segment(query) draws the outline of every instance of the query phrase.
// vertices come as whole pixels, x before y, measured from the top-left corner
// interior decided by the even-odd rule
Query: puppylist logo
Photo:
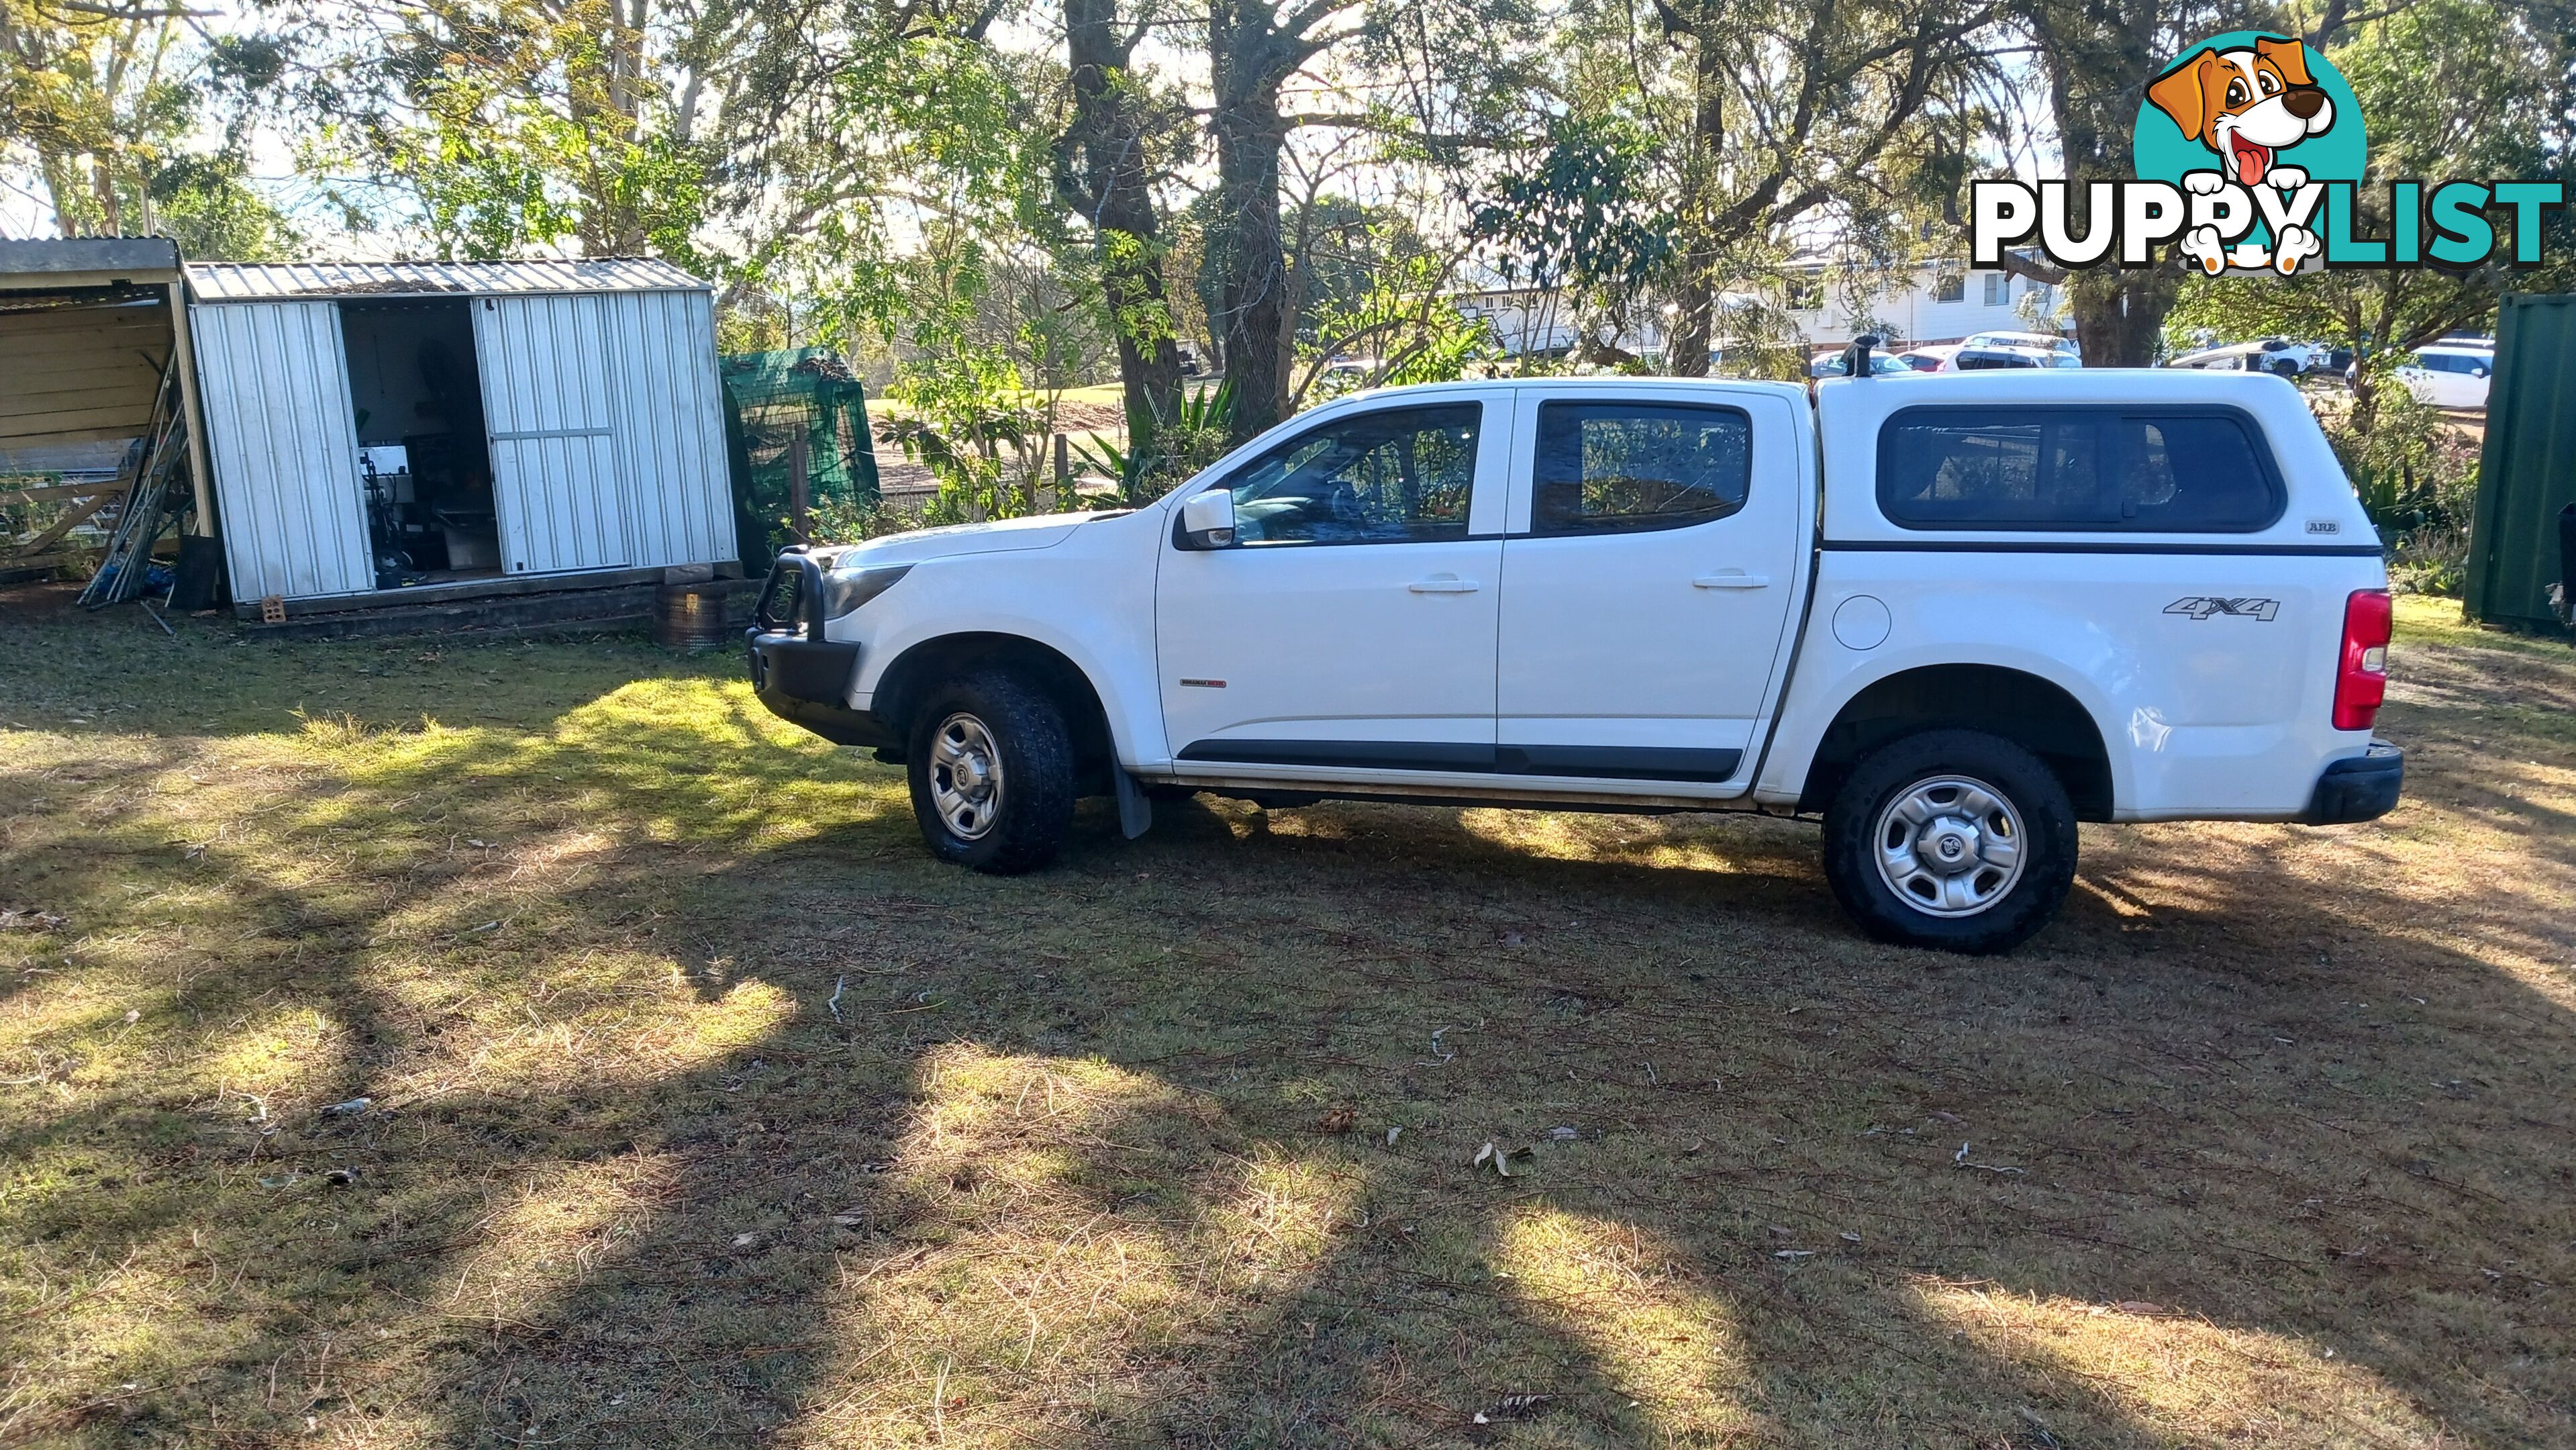
[[[1995,267],[2007,250],[2031,245],[2064,267],[2153,266],[2169,245],[2208,275],[2272,271],[2287,276],[2306,266],[2470,268],[2501,254],[2515,267],[2540,263],[2544,214],[2566,202],[2562,183],[2506,180],[2389,181],[2386,235],[2357,236],[2354,201],[2365,174],[2368,151],[2359,105],[2336,68],[2296,39],[2237,30],[2192,46],[2145,85],[2132,148],[2137,179],[2085,183],[2087,231],[2073,232],[2068,181],[1979,180],[1971,184],[1972,264]]]

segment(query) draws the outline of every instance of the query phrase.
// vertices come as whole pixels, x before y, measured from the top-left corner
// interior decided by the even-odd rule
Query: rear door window
[[[2135,412],[2110,408],[1905,409],[1883,426],[1879,450],[1878,490],[1882,510],[1893,522],[1914,529],[2001,529],[2166,532],[2241,532],[2264,528],[2280,516],[2286,496],[2267,455],[2257,446],[2252,424],[2232,410]]]
[[[1587,401],[1546,403],[1540,410],[1534,478],[1532,531],[1541,536],[1644,531],[1685,527],[1730,516],[1746,504],[1750,478],[1750,421],[1737,409],[1690,405]]]

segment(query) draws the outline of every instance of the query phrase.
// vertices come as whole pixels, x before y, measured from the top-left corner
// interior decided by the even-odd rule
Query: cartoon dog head
[[[2251,188],[2272,170],[2276,152],[2329,129],[2335,120],[2333,103],[2311,78],[2300,41],[2260,36],[2251,48],[2205,49],[2188,56],[2153,81],[2146,90],[2149,101],[2172,118],[2185,135],[2204,144],[2221,158],[2226,176]]]

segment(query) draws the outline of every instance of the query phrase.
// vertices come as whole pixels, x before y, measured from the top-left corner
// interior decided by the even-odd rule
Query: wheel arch
[[[1847,698],[1819,738],[1798,797],[1800,812],[1822,811],[1856,765],[1870,753],[1899,738],[1929,729],[1954,728],[1981,730],[2020,744],[2051,768],[2065,788],[2080,821],[2110,821],[2117,802],[2109,745],[2094,715],[2065,686],[2029,671],[2001,665],[1946,663],[1915,666],[1877,678]]]
[[[1079,787],[1085,793],[1105,793],[1112,787],[1108,772],[1116,768],[1115,744],[1101,693],[1083,669],[1060,650],[1027,636],[995,631],[968,631],[937,636],[910,644],[879,676],[873,693],[872,712],[908,744],[923,700],[939,682],[988,669],[1007,669],[1043,689],[1061,711],[1073,746]]]

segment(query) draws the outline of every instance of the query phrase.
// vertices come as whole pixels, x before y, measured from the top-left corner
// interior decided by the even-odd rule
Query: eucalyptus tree
[[[1479,216],[1479,229],[1511,257],[1624,313],[1651,299],[1667,325],[1665,369],[1680,375],[1706,374],[1722,334],[1746,325],[1728,302],[1750,302],[1783,258],[1803,245],[1827,244],[1840,256],[1909,258],[1921,236],[1920,218],[1959,177],[1957,133],[1971,110],[1971,82],[1986,73],[1993,7],[1970,0],[1655,0],[1649,12],[1616,0],[1580,0],[1571,13],[1560,77],[1564,104]]]
[[[45,208],[59,234],[163,233],[181,239],[190,256],[267,259],[293,247],[286,220],[244,185],[250,125],[278,67],[271,47],[203,29],[204,15],[178,0],[0,0],[0,188]]]
[[[1063,16],[1071,116],[1055,143],[1054,190],[1061,204],[1084,222],[1090,234],[1102,310],[1115,344],[1132,455],[1152,457],[1152,434],[1180,417],[1182,372],[1177,328],[1164,271],[1169,249],[1155,190],[1185,158],[1188,109],[1135,64],[1136,53],[1159,17],[1151,0],[1135,0],[1123,15],[1116,0],[1065,0]]]
[[[2254,0],[2010,0],[2012,21],[2029,41],[2029,60],[2045,90],[2047,122],[2070,187],[2070,228],[2089,227],[2087,181],[2133,177],[2135,128],[2145,85],[2188,45],[2214,32],[2271,22],[2269,8]],[[2040,260],[2008,255],[2007,269],[2066,289],[2071,319],[2088,364],[2137,367],[2151,362],[2185,269],[2176,258],[2148,268],[2095,268],[2072,272]]]
[[[1545,37],[1539,14],[1526,0],[1208,0],[1204,33],[1210,77],[1209,129],[1216,179],[1204,210],[1205,279],[1209,314],[1234,391],[1233,436],[1246,439],[1281,418],[1290,404],[1299,292],[1283,222],[1283,157],[1293,132],[1311,128],[1366,132],[1388,161],[1457,168],[1476,153],[1507,142],[1515,100],[1529,92]],[[1302,76],[1310,81],[1292,97],[1289,82]]]

